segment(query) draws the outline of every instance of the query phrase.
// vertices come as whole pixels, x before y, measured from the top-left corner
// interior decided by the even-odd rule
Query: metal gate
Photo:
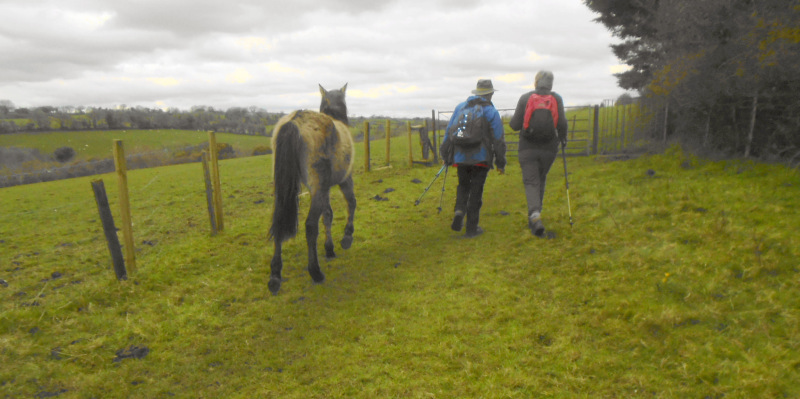
[[[657,127],[659,119],[657,115],[658,107],[646,106],[637,102],[625,105],[615,105],[614,100],[604,100],[601,105],[565,106],[565,112],[568,126],[566,154],[572,156],[583,156],[620,153],[640,146],[652,139],[652,133]],[[504,122],[507,156],[517,156],[519,137],[519,132],[512,131],[508,124],[515,109],[498,109]],[[434,145],[437,150],[452,111],[440,111],[432,110],[433,122],[433,141]]]

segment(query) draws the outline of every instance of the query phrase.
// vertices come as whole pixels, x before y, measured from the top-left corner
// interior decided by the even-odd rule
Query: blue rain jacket
[[[505,155],[506,149],[503,124],[500,114],[491,102],[486,101],[487,104],[483,106],[483,113],[489,123],[491,131],[491,137],[487,137],[481,145],[476,148],[467,150],[454,146],[453,164],[462,164],[475,165],[482,164],[492,169],[492,162],[499,169],[505,169],[506,163],[506,159]],[[463,102],[457,105],[450,119],[440,148],[445,148],[449,139],[448,134],[455,123],[460,112],[470,101],[481,99],[480,96],[473,95]]]

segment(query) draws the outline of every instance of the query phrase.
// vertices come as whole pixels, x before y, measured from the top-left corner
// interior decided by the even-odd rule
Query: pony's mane
[[[345,95],[347,84],[345,84],[341,89],[328,91],[326,90],[320,85],[320,90],[322,97],[320,108],[320,112],[330,116],[334,119],[349,125],[349,122],[347,114],[347,108],[345,100]]]

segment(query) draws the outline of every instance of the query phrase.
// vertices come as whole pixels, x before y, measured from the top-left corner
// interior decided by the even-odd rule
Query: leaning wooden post
[[[412,139],[412,134],[411,121],[407,121],[407,125],[408,147],[408,157],[409,167],[413,167],[413,153],[412,146],[413,148]]]
[[[216,235],[217,231],[215,206],[214,205],[213,185],[211,181],[209,166],[209,155],[207,151],[202,151],[202,160],[206,193],[207,205],[211,228],[212,235]]]
[[[117,280],[127,280],[127,273],[125,267],[124,260],[109,204],[103,180],[93,180],[91,184],[94,194],[107,243],[108,248],[112,259],[113,266]]]
[[[391,123],[389,119],[388,119],[384,122],[386,123],[385,132],[386,140],[385,142],[386,146],[385,151],[386,149],[386,164],[387,166],[391,165],[390,158],[390,154],[391,132]]]
[[[209,133],[209,146],[211,166],[211,176],[213,187],[214,210],[216,226],[218,231],[223,231],[224,229],[223,213],[222,208],[222,199],[218,159],[218,150],[215,136],[215,132],[211,131]]]
[[[370,153],[369,122],[364,120],[364,143],[365,149],[364,148],[365,157],[364,155],[365,161],[365,172],[370,172]]]
[[[122,229],[125,253],[125,263],[132,274],[135,270],[135,252],[132,228],[128,191],[126,163],[122,140],[114,140],[114,157],[116,172],[118,179]]]

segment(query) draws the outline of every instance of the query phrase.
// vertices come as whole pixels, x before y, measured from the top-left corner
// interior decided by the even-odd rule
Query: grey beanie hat
[[[534,83],[535,89],[540,90],[540,89],[545,90],[552,90],[554,78],[553,72],[542,70],[536,74]]]

